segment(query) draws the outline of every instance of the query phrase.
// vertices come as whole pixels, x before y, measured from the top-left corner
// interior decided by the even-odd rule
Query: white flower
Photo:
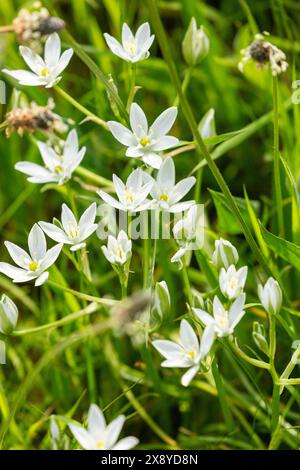
[[[104,36],[108,46],[114,54],[128,62],[134,63],[142,60],[148,58],[150,54],[149,51],[154,39],[154,35],[151,35],[149,23],[147,22],[140,26],[134,36],[132,32],[126,23],[123,24],[122,31],[122,45],[113,37],[107,33],[104,34]]]
[[[5,245],[12,259],[19,267],[14,266],[8,263],[0,262],[0,272],[11,278],[15,283],[26,282],[36,279],[35,286],[40,286],[48,279],[49,275],[48,268],[55,262],[59,255],[63,245],[59,243],[47,251],[46,239],[43,231],[36,223],[32,228],[29,234],[28,239],[29,254],[23,249],[13,243],[6,241]]]
[[[47,144],[41,141],[37,142],[45,167],[31,162],[23,161],[19,162],[14,166],[17,170],[29,176],[28,181],[34,183],[56,183],[61,185],[71,178],[73,172],[80,164],[84,156],[86,150],[85,146],[79,149],[78,138],[76,131],[74,129],[70,131],[64,144],[62,155],[60,155],[51,147]]]
[[[60,39],[57,33],[53,33],[48,38],[45,44],[44,59],[34,52],[29,48],[25,46],[20,46],[19,49],[20,53],[32,72],[21,70],[15,70],[11,71],[3,68],[3,72],[19,81],[19,85],[36,86],[44,86],[48,88],[52,87],[60,81],[62,77],[59,75],[67,66],[73,54],[73,49],[68,49],[61,54],[61,44]]]
[[[134,212],[138,212],[149,208],[152,203],[147,197],[148,196],[153,185],[152,179],[145,184],[143,184],[146,177],[144,171],[137,169],[131,173],[127,179],[126,184],[124,184],[120,178],[114,174],[113,176],[113,180],[115,191],[119,200],[118,201],[108,194],[103,191],[98,192],[99,195],[106,203],[115,208],[123,211]]]
[[[99,407],[93,403],[89,408],[88,417],[88,429],[86,429],[80,425],[69,425],[71,431],[78,442],[85,450],[129,450],[136,446],[140,441],[136,438],[132,436],[124,438],[117,442],[119,436],[125,421],[125,416],[121,415],[115,419],[109,424],[107,425],[103,414]]]
[[[209,40],[202,26],[197,30],[197,24],[194,16],[191,20],[182,43],[182,49],[184,58],[187,64],[191,66],[195,65],[201,61],[208,53],[209,49]]]
[[[76,251],[86,246],[85,240],[97,229],[98,225],[94,223],[96,216],[96,203],[92,203],[80,218],[78,223],[74,214],[65,203],[62,205],[61,222],[61,228],[54,224],[41,221],[39,224],[43,230],[50,238],[59,243],[67,244],[71,245],[70,251]]]
[[[143,111],[137,103],[132,103],[130,110],[130,119],[131,131],[117,121],[110,121],[107,123],[110,130],[114,137],[120,142],[127,147],[126,156],[136,158],[142,158],[143,162],[152,167],[158,169],[161,165],[162,159],[157,152],[168,149],[177,145],[179,141],[176,137],[166,135],[173,125],[177,115],[177,107],[170,107],[157,117],[152,126],[148,127],[148,121]]]
[[[180,246],[179,250],[175,253],[171,259],[171,263],[178,262],[182,268],[181,258],[186,254],[186,252],[199,247],[199,238],[202,232],[202,228],[200,224],[201,220],[198,213],[198,205],[193,205],[188,211],[186,215],[174,225],[173,229],[173,233],[175,238],[177,242]]]
[[[183,202],[179,202],[190,190],[194,185],[196,181],[195,177],[188,177],[175,184],[175,166],[172,159],[168,158],[163,163],[157,174],[156,181],[149,175],[144,173],[145,180],[154,182],[150,193],[155,202],[155,206],[165,211],[173,213],[185,211],[195,204],[194,200]]]
[[[239,257],[238,253],[235,247],[228,241],[221,238],[220,240],[215,240],[215,249],[212,256],[212,260],[218,270],[223,267],[226,269],[228,269],[230,265],[236,265],[238,261]]]
[[[214,297],[213,304],[213,316],[212,316],[203,310],[198,308],[193,308],[194,312],[200,320],[207,328],[213,326],[215,334],[219,337],[227,336],[232,334],[236,326],[244,315],[245,313],[243,310],[245,302],[245,294],[243,293],[233,302],[228,312],[224,307],[217,296]]]
[[[153,346],[167,359],[161,363],[161,367],[180,368],[188,368],[188,370],[182,377],[181,382],[183,386],[188,386],[190,382],[199,370],[200,362],[209,352],[214,340],[214,329],[213,327],[206,329],[204,334],[202,335],[201,346],[196,334],[191,326],[186,320],[182,320],[180,326],[179,343],[167,340],[157,340],[153,341]]]
[[[0,301],[0,333],[5,334],[10,334],[15,328],[17,323],[18,317],[18,309],[14,302],[10,299],[7,295],[3,294]]]
[[[219,276],[219,282],[220,288],[224,296],[229,299],[233,299],[237,297],[243,290],[245,285],[247,274],[248,269],[246,265],[238,270],[237,271],[234,265],[230,265],[228,269],[221,268]]]
[[[167,283],[164,281],[159,281],[161,282],[156,282],[155,286],[154,297],[154,307],[158,314],[161,319],[169,313],[171,305],[171,301],[170,294]]]
[[[102,250],[104,254],[107,259],[111,264],[123,265],[131,258],[132,243],[125,232],[122,229],[116,238],[111,235],[108,236],[107,248],[106,246],[102,246]]]
[[[266,311],[270,314],[278,314],[281,308],[282,302],[282,292],[280,287],[277,281],[271,277],[266,282],[265,286],[259,285],[258,288],[258,295],[262,304]]]

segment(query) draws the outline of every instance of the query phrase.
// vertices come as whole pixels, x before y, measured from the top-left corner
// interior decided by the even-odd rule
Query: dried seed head
[[[65,24],[63,20],[59,18],[51,16],[46,8],[41,8],[38,10],[30,11],[24,8],[20,10],[18,16],[13,21],[13,27],[18,40],[22,44],[26,44],[35,49],[37,48],[39,42],[43,36],[59,31],[64,28]]]
[[[123,301],[118,305],[114,308],[112,314],[116,319],[118,326],[124,326],[134,321],[139,319],[146,309],[150,307],[151,300],[151,296],[149,292],[137,292],[130,297]]]
[[[7,137],[10,137],[15,130],[21,137],[27,129],[31,133],[38,130],[49,132],[56,130],[59,132],[67,130],[60,116],[52,112],[53,105],[50,100],[46,106],[39,106],[33,102],[31,103],[30,107],[14,109],[6,114],[5,118],[8,123],[6,130]]]
[[[250,45],[249,52],[253,60],[259,63],[265,63],[269,61],[270,51],[270,49],[269,44],[261,41],[255,41]]]

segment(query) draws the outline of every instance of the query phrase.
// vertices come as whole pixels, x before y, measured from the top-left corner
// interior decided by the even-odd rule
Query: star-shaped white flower
[[[88,416],[88,429],[86,429],[80,425],[69,425],[71,431],[78,442],[85,450],[127,450],[131,449],[137,445],[139,441],[136,437],[130,436],[122,439],[117,442],[126,418],[123,414],[113,420],[110,424],[107,425],[103,414],[98,405],[92,404],[89,409]]]
[[[80,249],[86,246],[85,240],[97,229],[98,225],[94,223],[96,216],[96,203],[92,203],[85,211],[77,222],[75,215],[66,204],[62,204],[61,223],[61,228],[54,224],[41,221],[39,224],[42,229],[50,238],[59,243],[71,245],[70,250],[75,251]]]
[[[61,155],[56,152],[52,147],[45,143],[40,141],[37,143],[44,163],[44,167],[35,163],[24,161],[19,162],[14,166],[17,170],[29,176],[28,181],[34,183],[38,183],[43,184],[52,182],[61,185],[70,179],[74,171],[80,164],[84,156],[86,150],[85,146],[79,149],[78,138],[76,131],[74,129],[70,131],[64,144],[63,151]]]
[[[149,208],[152,203],[147,197],[154,183],[150,180],[144,184],[145,174],[141,169],[136,169],[131,173],[127,179],[126,184],[124,184],[120,178],[114,174],[113,177],[113,182],[116,194],[117,194],[118,200],[101,190],[97,193],[106,203],[115,208],[123,211],[134,212],[138,212]]]
[[[200,320],[207,328],[213,326],[215,334],[219,337],[224,337],[232,334],[236,326],[241,320],[245,313],[243,309],[245,302],[245,294],[243,293],[233,302],[228,311],[226,310],[217,296],[214,297],[213,304],[213,316],[201,309],[197,308],[192,309]]]
[[[158,152],[165,150],[178,145],[179,140],[175,137],[166,135],[173,125],[177,115],[177,107],[170,107],[157,117],[153,124],[149,128],[147,119],[139,104],[133,103],[130,109],[130,119],[131,131],[120,123],[115,121],[110,121],[107,123],[110,130],[115,138],[124,145],[128,147],[126,153],[126,157],[140,158],[148,165],[157,169],[161,166],[162,159]]]
[[[149,57],[150,54],[149,51],[154,39],[154,35],[151,35],[149,23],[147,22],[140,26],[134,36],[131,30],[126,23],[123,24],[122,31],[122,44],[113,37],[107,33],[104,34],[104,36],[108,46],[114,54],[126,61],[133,63],[143,60]]]
[[[161,363],[161,367],[176,368],[188,368],[188,370],[182,377],[181,382],[183,386],[188,386],[191,381],[198,371],[200,367],[200,362],[209,352],[214,340],[214,327],[207,328],[202,336],[200,344],[197,336],[190,324],[186,320],[182,320],[180,324],[179,343],[167,340],[157,340],[153,341],[153,346],[167,359]]]
[[[201,228],[201,218],[198,212],[198,206],[193,204],[188,210],[187,214],[174,225],[173,230],[174,237],[180,247],[171,259],[172,263],[178,262],[181,269],[183,265],[182,259],[188,251],[200,246],[197,239],[200,237],[203,226],[203,224]]]
[[[3,72],[17,80],[20,85],[33,86],[44,86],[48,88],[52,87],[60,81],[61,79],[60,73],[66,68],[73,54],[73,49],[68,49],[61,54],[61,42],[58,33],[53,33],[48,38],[45,44],[44,58],[41,57],[29,48],[25,46],[20,46],[19,49],[20,53],[32,72],[21,70],[11,70],[3,69]]]
[[[195,204],[194,200],[179,202],[191,189],[194,185],[196,181],[195,177],[188,177],[175,184],[175,166],[172,158],[168,158],[163,163],[157,174],[156,180],[144,172],[144,177],[145,181],[152,181],[153,185],[150,193],[155,202],[154,205],[162,210],[173,213],[185,211]]]
[[[220,288],[224,296],[229,299],[233,299],[237,297],[243,290],[245,285],[248,269],[246,265],[238,270],[234,265],[230,265],[228,269],[221,268],[219,276],[219,282]]]
[[[270,277],[265,284],[266,285],[259,284],[258,289],[258,295],[261,302],[267,312],[271,314],[278,314],[281,308],[282,302],[282,291],[278,283],[274,278]]]
[[[111,235],[108,236],[107,246],[102,246],[103,253],[108,261],[112,264],[123,265],[130,259],[132,252],[132,243],[125,232],[121,230],[117,238]]]
[[[4,262],[0,262],[0,272],[11,278],[15,283],[26,282],[36,279],[35,286],[41,286],[48,278],[50,273],[46,270],[53,264],[54,264],[59,255],[63,245],[61,244],[56,245],[47,251],[46,239],[43,231],[36,223],[32,228],[29,234],[28,239],[29,254],[23,249],[13,243],[6,241],[5,245],[12,259],[18,267],[12,265]]]

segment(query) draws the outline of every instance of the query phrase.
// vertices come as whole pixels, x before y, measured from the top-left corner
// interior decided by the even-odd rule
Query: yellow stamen
[[[160,200],[163,201],[167,202],[169,200],[169,196],[166,194],[161,194],[160,196]]]
[[[43,77],[47,76],[48,72],[49,74],[49,70],[46,66],[45,68],[41,70],[41,74]]]
[[[141,139],[140,142],[141,145],[144,146],[148,145],[150,143],[150,139],[147,137],[145,137]]]
[[[191,351],[187,353],[188,356],[192,358],[196,357],[195,356],[195,351]]]
[[[36,271],[38,267],[38,263],[33,261],[29,264],[29,270],[34,271]]]
[[[103,441],[100,441],[96,442],[96,447],[99,449],[103,449],[104,447],[104,442]]]
[[[62,166],[58,165],[54,168],[55,173],[61,173],[63,169]]]

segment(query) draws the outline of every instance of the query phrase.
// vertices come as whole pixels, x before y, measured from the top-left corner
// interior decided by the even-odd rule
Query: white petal
[[[69,427],[74,436],[80,445],[86,450],[97,450],[95,443],[91,435],[83,427],[74,425],[69,425]]]
[[[49,272],[45,271],[47,272],[44,272],[36,279],[35,284],[36,287],[40,286],[46,282],[49,276]]]
[[[88,430],[90,434],[92,434],[95,439],[105,431],[106,426],[106,422],[103,414],[101,410],[97,405],[93,404],[92,404],[89,409],[88,416]]]
[[[78,224],[80,229],[82,230],[86,227],[84,226],[89,226],[93,225],[96,217],[96,211],[97,207],[95,202],[94,202],[87,208],[80,218]]]
[[[113,53],[123,59],[128,61],[129,60],[128,56],[125,52],[121,44],[112,36],[107,33],[104,33],[104,37],[108,46]]]
[[[132,103],[130,110],[130,123],[133,133],[137,136],[142,136],[142,132],[143,133],[147,134],[148,130],[148,123],[145,114],[141,108],[137,103]]]
[[[59,255],[63,246],[63,244],[59,244],[57,245],[56,245],[49,250],[47,251],[46,255],[41,264],[41,268],[45,270],[49,268],[55,262]]]
[[[33,260],[38,260],[43,259],[45,255],[47,250],[46,239],[44,233],[40,227],[39,228],[38,224],[34,224],[34,225],[31,230],[28,237],[28,245],[30,254]]]
[[[197,373],[199,369],[199,365],[197,365],[192,367],[182,376],[181,380],[181,384],[185,387],[187,387],[190,383],[191,381]]]
[[[149,38],[151,33],[150,30],[150,26],[148,22],[146,22],[139,26],[139,27],[136,32],[135,38],[139,46],[142,46]]]
[[[136,140],[133,135],[131,131],[121,124],[115,121],[108,121],[107,124],[111,132],[116,139],[124,145],[127,146],[133,146],[136,144]]]
[[[179,355],[182,355],[183,351],[180,345],[172,341],[166,340],[154,340],[152,344],[159,352],[161,354],[167,359],[171,359],[178,358]]]
[[[161,165],[162,161],[162,158],[158,155],[154,153],[146,153],[142,158],[145,164],[146,164],[156,169],[159,169]]]
[[[3,69],[2,72],[5,73],[10,76],[19,81],[19,84],[29,86],[39,86],[43,84],[41,80],[38,76],[31,72],[22,70],[18,70],[10,71],[6,69]]]
[[[203,324],[206,326],[211,324],[214,323],[214,318],[206,312],[204,310],[197,308],[193,308],[193,310],[194,312],[201,322]]]
[[[153,146],[152,144],[152,149],[155,151],[161,151],[177,146],[179,142],[178,138],[171,136],[161,136]]]
[[[180,324],[180,339],[181,343],[186,350],[197,351],[199,350],[199,341],[197,336],[195,332],[189,322],[185,320],[182,320]]]
[[[131,436],[124,438],[117,442],[112,449],[113,450],[129,450],[133,448],[139,444],[139,440],[135,437]]]
[[[75,129],[72,129],[68,134],[64,146],[63,157],[64,163],[68,164],[72,161],[75,155],[78,151],[79,147],[78,137],[77,133]]]
[[[69,233],[70,227],[77,227],[77,221],[73,213],[69,207],[65,204],[63,204],[62,207],[62,212],[61,217],[62,225],[64,229],[67,234]]]
[[[54,66],[58,63],[61,51],[61,44],[59,36],[57,33],[52,33],[47,39],[45,44],[44,57],[47,66],[52,67]]]
[[[245,294],[243,293],[234,301],[230,308],[229,313],[229,319],[230,325],[232,329],[236,326],[243,316],[245,312],[243,310],[245,302]]]
[[[125,154],[127,157],[138,158],[142,156],[144,154],[143,149],[137,146],[131,146],[126,149],[126,153]]]
[[[211,348],[215,338],[215,330],[214,323],[209,323],[206,327],[202,335],[200,349],[200,358],[202,358],[206,356],[209,352]]]
[[[28,275],[28,272],[21,268],[16,267],[8,263],[0,262],[0,272],[11,278],[15,282],[26,282],[32,279],[32,275]]]
[[[178,112],[177,107],[170,107],[161,114],[158,117],[154,122],[151,127],[152,132],[154,137],[159,137],[164,135],[170,130],[174,123],[176,119],[177,115]]]
[[[31,261],[30,257],[29,256],[26,251],[21,248],[17,245],[8,241],[4,242],[4,243],[11,257],[16,264],[22,268],[27,269],[28,265]]]
[[[15,166],[15,169],[27,175],[38,177],[43,178],[41,179],[48,178],[50,174],[48,170],[41,166],[34,163],[29,162],[25,161],[20,161],[22,162],[18,162]]]
[[[62,229],[53,224],[41,221],[40,220],[39,224],[43,231],[53,240],[59,243],[68,243],[70,242],[67,235],[66,234]]]
[[[123,47],[125,46],[127,42],[134,40],[134,37],[131,30],[127,24],[125,23],[123,23],[122,30],[122,41]]]
[[[174,162],[172,158],[168,158],[162,163],[161,167],[158,172],[157,177],[157,183],[160,188],[164,191],[168,193],[169,193],[174,186],[175,184],[175,167]]]
[[[123,202],[124,197],[123,199],[125,188],[125,186],[121,179],[116,175],[114,173],[112,178],[114,186],[117,196],[121,203],[122,202]]]
[[[182,180],[176,184],[171,194],[170,195],[170,204],[174,204],[183,198],[191,189],[194,185],[196,181],[195,177],[189,177]]]
[[[102,200],[111,206],[117,209],[122,210],[124,211],[125,209],[123,205],[118,201],[108,194],[103,191],[99,190],[101,191],[98,191],[98,195],[102,198]]]
[[[45,64],[42,58],[31,50],[31,49],[25,46],[20,46],[19,49],[21,55],[26,63],[32,71],[39,75],[40,75],[40,71],[44,68],[45,68]]]
[[[61,162],[58,155],[56,153],[51,147],[43,142],[39,141],[38,140],[37,144],[43,160],[45,164],[46,167],[52,170],[57,166],[61,165]]]
[[[56,76],[58,76],[68,65],[73,55],[73,50],[74,49],[70,48],[65,51],[64,51],[59,60],[53,71]]]
[[[121,415],[115,419],[108,425],[106,429],[107,437],[107,448],[110,449],[114,446],[119,436],[125,421],[125,415]]]

